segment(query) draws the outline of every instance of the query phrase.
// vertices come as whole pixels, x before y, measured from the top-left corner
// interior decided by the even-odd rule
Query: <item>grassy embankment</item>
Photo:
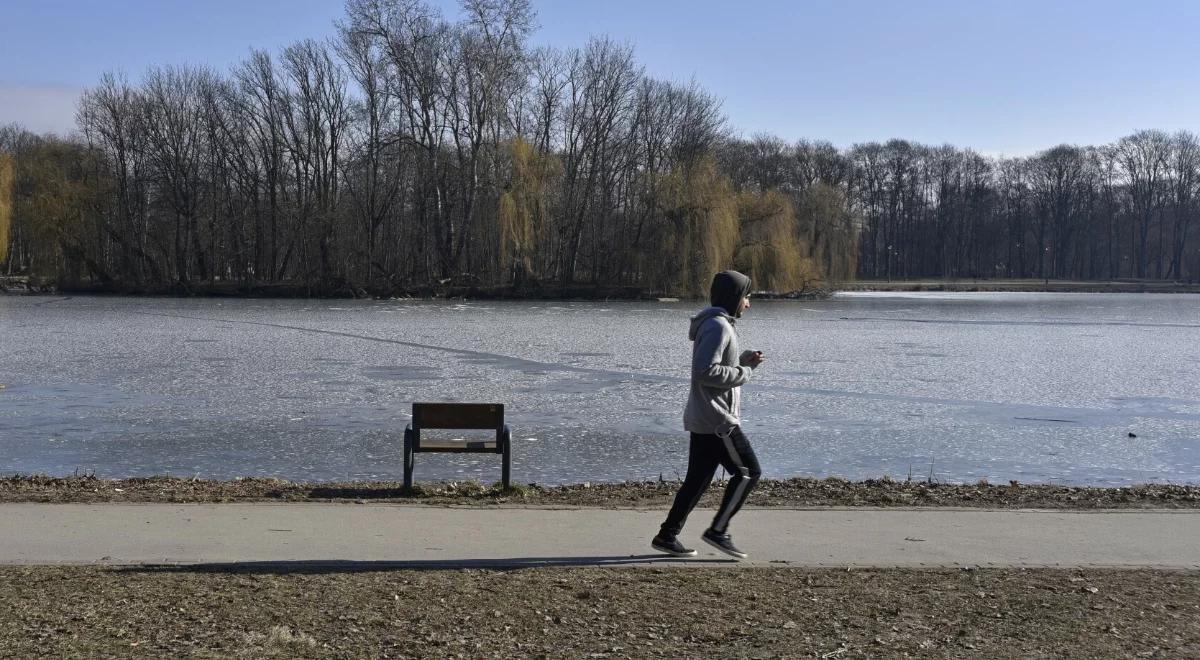
[[[0,502],[159,502],[372,501],[420,504],[628,507],[660,508],[669,505],[679,485],[672,481],[659,481],[583,484],[557,486],[519,485],[507,490],[473,481],[418,484],[409,492],[398,482],[296,482],[267,478],[208,480],[161,476],[144,478],[104,479],[93,476],[52,477],[35,475],[17,475],[0,478]],[[1130,508],[1200,508],[1200,485],[1150,484],[1116,488],[1037,484],[952,484],[918,480],[879,479],[855,482],[838,478],[761,480],[748,502],[749,506],[776,507],[819,507],[824,506],[1038,508],[1065,509]],[[716,506],[722,489],[713,487],[706,494],[701,506]]]

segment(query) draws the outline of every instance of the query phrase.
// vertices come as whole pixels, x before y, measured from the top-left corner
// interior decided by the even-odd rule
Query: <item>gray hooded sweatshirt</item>
[[[734,326],[741,299],[749,293],[750,279],[734,271],[724,271],[714,278],[712,293],[713,305],[703,310],[691,320],[689,339],[693,341],[690,394],[684,413],[684,426],[687,431],[700,434],[728,434],[731,429],[740,424],[740,386],[749,381],[754,369],[747,364],[751,351],[741,351]]]

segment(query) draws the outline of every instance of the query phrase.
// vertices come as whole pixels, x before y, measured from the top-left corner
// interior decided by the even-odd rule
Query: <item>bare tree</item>
[[[1128,194],[1135,220],[1130,226],[1131,237],[1134,253],[1130,276],[1140,278],[1148,276],[1150,263],[1149,240],[1151,227],[1163,204],[1171,141],[1165,132],[1154,130],[1137,132],[1120,140],[1116,145],[1117,157],[1125,175]],[[1161,276],[1161,259],[1159,259],[1159,272]]]
[[[1200,196],[1200,143],[1195,134],[1186,131],[1182,131],[1172,136],[1171,141],[1167,176],[1170,189],[1170,202],[1173,217],[1169,267],[1166,274],[1168,278],[1183,279],[1184,252],[1188,243],[1189,231],[1198,212],[1197,201]],[[1160,249],[1160,261],[1162,257]]]

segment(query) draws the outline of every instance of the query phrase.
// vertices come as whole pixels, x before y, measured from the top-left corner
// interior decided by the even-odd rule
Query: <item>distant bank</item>
[[[395,298],[501,300],[625,300],[629,301],[678,300],[679,294],[626,285],[540,283],[518,287],[449,282],[385,288],[356,286],[350,283],[319,285],[289,282],[256,284],[216,282],[147,286],[107,283],[60,284],[41,282],[22,276],[0,276],[0,294],[82,294],[189,297],[390,299]],[[842,281],[794,292],[755,292],[756,297],[774,299],[816,300],[827,298],[837,292],[1024,292],[1081,293],[1200,293],[1200,282],[1125,279],[1101,281],[1025,279],[928,279]]]
[[[226,282],[180,283],[164,286],[144,286],[116,283],[90,283],[68,284],[42,282],[19,276],[0,276],[0,294],[79,294],[188,297],[285,298],[382,299],[547,300],[609,301],[614,300],[636,301],[680,300],[680,293],[658,291],[638,286],[582,283],[537,283],[520,286],[500,286],[452,282],[390,287],[361,287],[349,283],[320,285],[289,282],[254,284]],[[824,287],[784,293],[767,292],[755,294],[767,298],[811,300],[828,298],[832,292]]]
[[[1156,280],[1136,280],[1128,279],[1101,281],[1022,279],[914,279],[910,280],[859,280],[835,283],[832,288],[836,291],[915,292],[923,291],[970,292],[1043,292],[1066,293],[1200,293],[1200,283],[1193,283]]]

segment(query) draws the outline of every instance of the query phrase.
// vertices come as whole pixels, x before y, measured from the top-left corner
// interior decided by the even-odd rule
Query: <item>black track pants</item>
[[[713,521],[712,530],[724,534],[732,516],[739,510],[761,475],[759,464],[752,447],[740,427],[735,427],[728,437],[691,433],[687,474],[661,529],[661,534],[668,536],[677,536],[681,531],[688,516],[712,481],[717,467],[722,465],[731,476],[726,489],[722,503]]]

